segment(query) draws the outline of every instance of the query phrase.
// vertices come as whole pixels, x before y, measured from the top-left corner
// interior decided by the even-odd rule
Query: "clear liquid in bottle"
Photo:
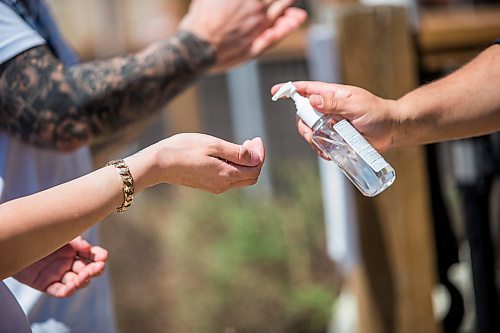
[[[372,197],[377,195],[389,187],[395,180],[395,171],[355,128],[346,120],[342,120],[336,123],[332,116],[325,115],[314,109],[307,98],[299,94],[291,81],[281,87],[273,97],[273,101],[286,97],[293,99],[297,110],[297,116],[309,127],[313,130],[313,144],[340,167],[343,172],[359,190],[365,196]]]
[[[345,120],[336,123],[329,115],[321,118],[313,128],[313,143],[317,147],[327,156],[339,166],[343,172],[359,190],[364,195],[370,197],[378,195],[390,186],[396,180],[395,171],[371,145],[366,140],[362,135],[354,129],[350,123]]]

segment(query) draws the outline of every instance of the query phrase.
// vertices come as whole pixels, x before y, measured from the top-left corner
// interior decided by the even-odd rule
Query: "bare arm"
[[[420,144],[481,135],[500,130],[500,45],[495,45],[490,47],[469,63],[455,72],[442,79],[424,86],[411,92],[398,100],[396,114],[398,118],[399,128],[394,139],[394,145],[398,146],[413,144]]]
[[[36,146],[65,151],[78,148],[104,133],[109,133],[145,116],[158,109],[209,68],[222,69],[257,56],[294,30],[306,19],[305,11],[289,7],[294,0],[282,0],[268,4],[258,0],[233,0],[229,2],[218,0],[195,0],[180,25],[181,29],[169,39],[155,43],[137,54],[65,67],[45,46],[36,47],[16,57],[2,67],[0,77],[0,128],[11,135]]]
[[[62,150],[71,150],[88,142],[96,136],[121,128],[125,124],[141,118],[155,110],[179,92],[197,76],[215,62],[215,55],[212,47],[189,32],[181,31],[168,40],[154,44],[138,54],[66,67],[57,59],[46,46],[39,46],[24,53],[6,64],[0,79],[0,126],[10,134],[24,141],[37,146]]]
[[[6,278],[59,248],[114,211],[123,201],[122,182],[117,171],[112,165],[72,181],[39,193],[5,203],[0,205],[0,279]],[[231,188],[253,185],[257,180],[264,161],[264,147],[260,138],[245,142],[243,145],[236,145],[210,136],[198,134],[182,134],[171,137],[145,149],[137,154],[125,159],[134,179],[136,194],[148,187],[160,183],[172,183],[205,190],[215,193],[220,193]]]

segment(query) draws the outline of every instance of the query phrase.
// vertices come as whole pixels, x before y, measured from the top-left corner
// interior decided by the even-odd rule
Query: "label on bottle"
[[[355,151],[376,173],[380,171],[389,165],[384,159],[363,136],[346,120],[342,120],[333,126],[338,133]]]

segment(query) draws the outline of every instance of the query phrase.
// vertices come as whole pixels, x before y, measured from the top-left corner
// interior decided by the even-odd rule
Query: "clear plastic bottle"
[[[308,126],[313,130],[312,140],[315,146],[339,166],[343,172],[359,190],[364,196],[373,197],[386,190],[396,179],[395,171],[371,145],[366,140],[348,121],[344,120],[337,122],[332,117],[318,112],[310,104],[308,99],[297,93],[294,85],[288,81],[273,97],[274,102],[283,97],[288,97],[293,99],[297,108],[297,114],[304,122]]]

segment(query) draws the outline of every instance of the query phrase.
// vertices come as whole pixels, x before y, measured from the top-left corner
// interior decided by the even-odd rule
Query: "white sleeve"
[[[16,13],[10,8],[2,2],[0,2],[0,64],[5,62],[27,50],[35,46],[42,45],[47,42],[34,30]]]

